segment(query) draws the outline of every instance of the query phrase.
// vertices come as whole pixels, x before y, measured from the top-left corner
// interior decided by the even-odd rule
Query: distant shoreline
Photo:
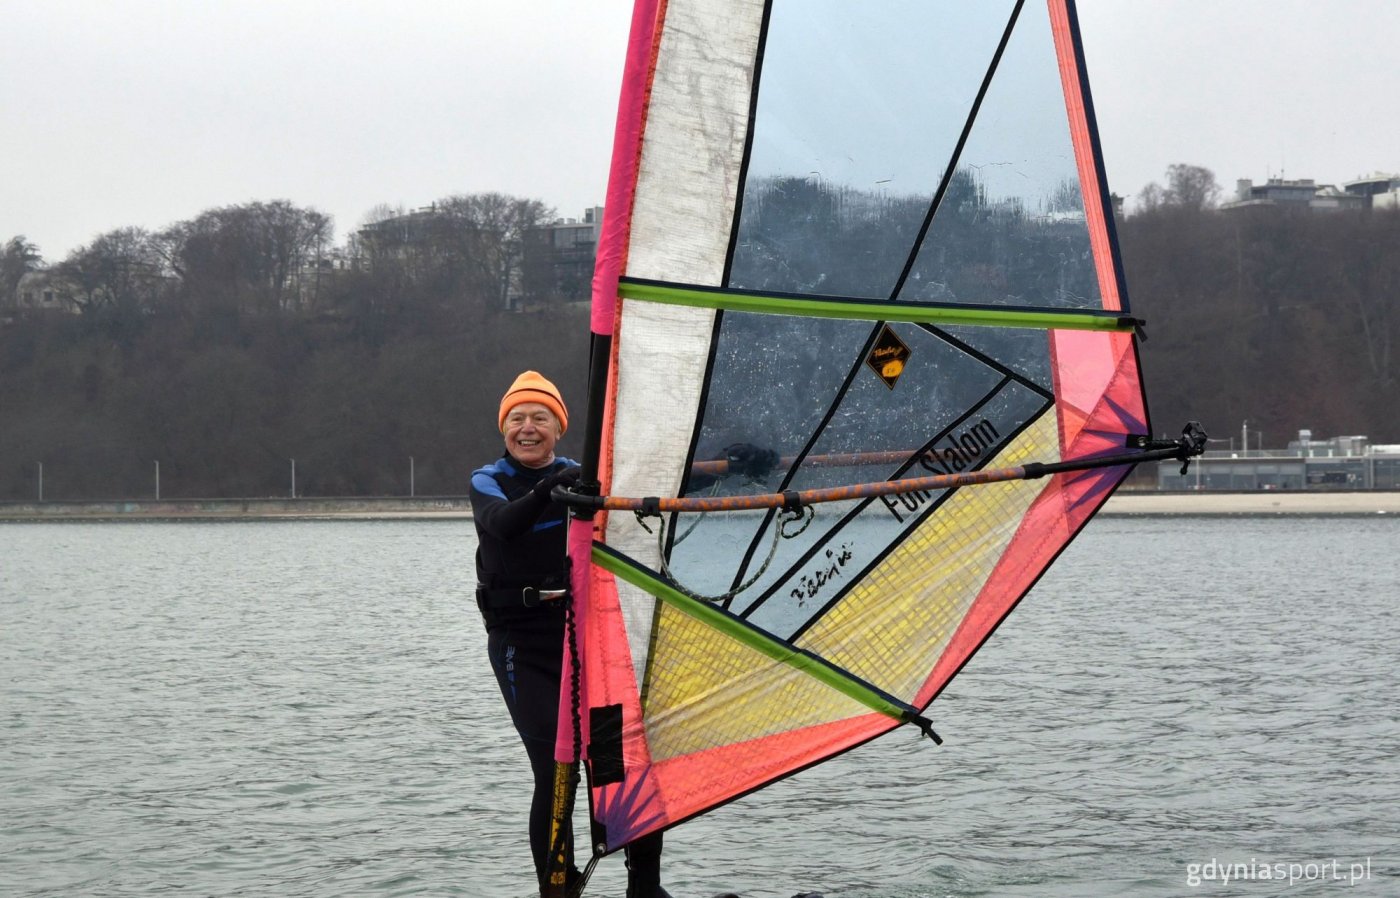
[[[1355,491],[1274,491],[1259,490],[1244,492],[1209,491],[1189,492],[1118,492],[1111,497],[1100,514],[1119,516],[1152,515],[1262,516],[1273,515],[1349,515],[1400,514],[1400,491],[1363,490]]]
[[[264,520],[313,519],[470,518],[470,500],[466,497],[287,498],[119,500],[97,501],[0,502],[0,521],[73,520]]]
[[[25,522],[55,520],[119,521],[124,520],[191,520],[419,519],[423,520],[470,519],[471,513],[467,496],[434,497],[184,499],[92,501],[0,502],[0,522]],[[1111,516],[1140,516],[1375,515],[1400,514],[1400,491],[1330,491],[1174,492],[1120,491],[1111,498],[1100,514]]]

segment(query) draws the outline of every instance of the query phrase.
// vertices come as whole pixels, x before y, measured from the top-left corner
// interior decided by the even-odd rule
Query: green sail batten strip
[[[911,303],[833,298],[809,299],[629,281],[619,282],[619,293],[623,298],[666,304],[749,312],[846,319],[956,325],[986,325],[1006,327],[1100,331],[1130,331],[1142,322],[1125,314],[1114,312],[1101,312],[933,307]]]
[[[892,701],[865,684],[775,638],[759,632],[703,602],[689,597],[659,579],[596,546],[592,550],[593,562],[626,581],[644,590],[672,607],[780,663],[791,666],[873,710],[903,723],[918,713],[912,707]]]

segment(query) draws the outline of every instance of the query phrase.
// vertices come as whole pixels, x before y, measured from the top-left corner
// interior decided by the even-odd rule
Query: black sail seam
[[[1014,29],[1025,0],[1017,0],[996,50],[988,67],[958,139],[903,268],[890,293],[890,300],[897,299],[913,270],[933,221],[955,173],[957,165],[991,83]]]

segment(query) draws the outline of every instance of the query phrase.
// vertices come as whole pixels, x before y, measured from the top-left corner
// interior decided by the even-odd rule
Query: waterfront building
[[[1280,490],[1400,490],[1400,445],[1372,445],[1366,436],[1339,436],[1324,440],[1313,440],[1310,430],[1304,430],[1283,449],[1238,449],[1212,450],[1193,462],[1185,475],[1181,475],[1179,462],[1162,462],[1158,468],[1157,487],[1162,490],[1226,490],[1233,491]]]

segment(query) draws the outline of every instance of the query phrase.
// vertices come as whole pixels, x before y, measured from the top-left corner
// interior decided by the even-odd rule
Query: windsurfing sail
[[[594,372],[585,476],[603,496],[641,497],[652,518],[621,511],[585,512],[571,527],[576,630],[561,702],[558,759],[586,766],[594,852],[604,855],[913,721],[927,728],[924,712],[1129,472],[1130,452],[1151,434],[1103,169],[1072,0],[890,0],[637,0],[593,292]],[[804,522],[775,506],[687,515],[663,511],[663,500],[799,493],[944,476],[883,494],[848,494],[806,508]],[[966,486],[978,473],[1044,464],[1039,477]],[[755,449],[767,464],[737,474],[724,463],[734,445]]]

